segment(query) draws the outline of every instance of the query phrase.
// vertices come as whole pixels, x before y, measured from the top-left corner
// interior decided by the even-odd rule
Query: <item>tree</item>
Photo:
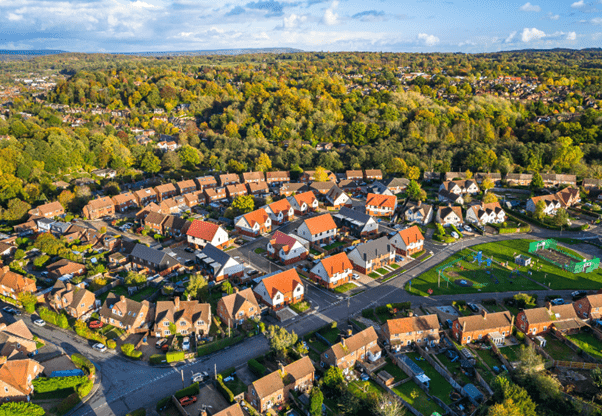
[[[178,154],[182,164],[185,168],[190,169],[194,169],[201,161],[201,157],[199,151],[190,145],[186,145],[179,149]]]
[[[600,389],[602,389],[602,369],[600,368],[594,368],[590,373],[591,378],[594,385],[598,387]]]
[[[540,173],[536,171],[533,175],[532,180],[530,186],[533,189],[540,189],[544,187],[544,184],[543,179]]]
[[[316,386],[314,386],[311,391],[310,398],[310,412],[311,416],[322,416],[322,412],[323,398],[324,400],[323,394],[320,389]]]
[[[557,139],[554,154],[552,161],[553,165],[561,169],[570,169],[579,163],[583,157],[584,154],[579,145],[573,145],[573,140],[569,137],[564,136]]]
[[[126,356],[130,356],[135,349],[135,346],[131,343],[126,343],[121,346],[121,350]]]
[[[68,190],[64,190],[58,195],[58,200],[60,203],[64,208],[68,208],[72,202],[75,198],[75,194],[72,192]]]
[[[468,179],[472,179],[473,175],[473,174],[468,168],[465,172],[465,178]]]
[[[250,212],[254,210],[254,199],[252,195],[237,195],[234,199],[231,205],[236,212],[240,214],[244,214]]]
[[[507,378],[498,376],[494,380],[492,384],[492,388],[494,392],[494,400],[499,403],[502,403],[507,400],[512,400],[514,404],[520,411],[520,415],[525,416],[536,416],[536,405],[531,398],[525,389],[509,381]]]
[[[37,299],[35,295],[33,293],[29,292],[21,292],[18,296],[19,301],[21,302],[26,312],[31,314],[35,312],[35,307],[37,303]]]
[[[124,283],[128,286],[137,286],[141,285],[147,281],[147,279],[145,275],[138,273],[134,271],[129,271],[124,280]]]
[[[163,156],[161,161],[161,165],[163,169],[167,171],[170,170],[179,170],[182,165],[181,158],[176,153],[172,151],[167,151]]]
[[[422,189],[420,184],[414,180],[411,180],[407,188],[407,193],[409,198],[413,200],[420,201],[425,201],[427,197],[426,191]]]
[[[172,322],[170,322],[168,327],[171,334],[173,335],[177,335],[177,329],[176,325]]]
[[[314,176],[314,181],[317,182],[325,182],[329,180],[328,175],[326,169],[320,166],[318,166],[315,171]]]
[[[46,413],[44,409],[38,405],[30,402],[7,402],[0,405],[0,416],[21,416],[25,415],[30,416],[44,416]]]
[[[420,177],[420,168],[416,166],[412,166],[408,168],[406,174],[407,179],[417,181]]]
[[[284,355],[283,353],[292,347],[297,342],[298,338],[297,334],[293,331],[289,333],[285,328],[273,325],[268,326],[268,332],[267,337],[269,341],[270,347],[280,355]]]
[[[373,413],[378,416],[403,416],[407,414],[404,407],[396,398],[389,394],[380,394],[377,398],[373,408]]]
[[[63,314],[62,313],[58,315],[57,322],[57,326],[64,329],[68,328],[69,326],[68,318]]]
[[[208,287],[208,283],[206,279],[199,273],[198,273],[191,276],[190,280],[187,285],[186,289],[191,299],[198,299],[203,296],[206,291]]]
[[[294,347],[294,351],[300,356],[307,355],[309,351],[305,344],[298,342]]]
[[[269,156],[265,153],[261,153],[259,157],[255,160],[255,169],[258,171],[265,172],[269,171],[272,167],[272,162]]]
[[[323,379],[323,384],[329,388],[333,389],[337,389],[342,387],[344,382],[344,376],[341,369],[337,367],[331,366],[326,372]]]
[[[488,203],[493,203],[498,202],[498,199],[496,195],[492,193],[486,193],[483,197],[482,202],[487,204]]]
[[[24,218],[27,213],[31,208],[31,205],[19,199],[15,198],[9,201],[6,209],[2,211],[2,218],[8,221],[20,221]]]
[[[16,260],[20,260],[24,258],[26,254],[24,250],[20,249],[18,249],[15,251],[14,258]]]
[[[225,281],[222,285],[222,291],[227,294],[229,295],[233,293],[233,289],[231,284],[229,281]]]
[[[534,218],[540,221],[542,221],[545,217],[545,210],[546,206],[545,201],[541,200],[539,200],[536,204],[534,213],[533,214]]]
[[[519,350],[517,356],[519,362],[517,371],[518,370],[519,374],[524,375],[529,375],[533,374],[538,371],[543,364],[543,358],[537,353],[533,347],[521,345]]]
[[[488,190],[493,188],[494,187],[494,183],[492,179],[488,176],[484,178],[481,184],[481,188],[486,194]]]
[[[489,408],[487,416],[522,416],[521,410],[517,406],[512,399],[508,399],[500,403],[495,404]]]
[[[565,208],[559,208],[556,212],[556,213],[553,219],[553,223],[557,226],[562,227],[566,226],[568,223],[569,217],[568,213]]]
[[[159,172],[161,168],[161,162],[159,158],[154,155],[151,151],[147,151],[144,155],[140,165],[141,168],[145,171],[153,174]]]

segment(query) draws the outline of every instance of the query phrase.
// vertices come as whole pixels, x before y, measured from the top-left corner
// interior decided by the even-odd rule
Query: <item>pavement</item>
[[[80,352],[99,365],[102,373],[102,382],[98,392],[72,416],[121,416],[140,407],[146,407],[151,415],[157,414],[154,409],[156,402],[188,384],[191,372],[206,371],[212,374],[233,366],[238,366],[269,350],[268,341],[262,336],[253,337],[242,343],[176,367],[162,368],[152,367],[145,363],[135,362],[125,359],[115,352],[99,353],[91,348],[92,342],[82,339],[71,332],[48,326],[40,328],[32,324],[31,317],[21,317],[33,333],[55,345],[69,354]],[[404,289],[406,283],[463,248],[481,243],[524,238],[552,238],[556,237],[595,238],[602,234],[598,226],[589,232],[574,233],[536,229],[529,234],[494,236],[478,236],[448,245],[439,245],[429,242],[426,248],[435,254],[426,261],[419,263],[412,269],[382,284],[369,287],[364,291],[352,297],[342,297],[308,284],[307,297],[314,307],[311,313],[291,319],[282,325],[302,335],[333,321],[344,324],[349,317],[368,307],[394,302],[412,301],[413,306],[442,306],[457,300],[465,300],[478,303],[485,299],[502,299],[519,292],[487,293],[433,296],[426,298],[408,294]],[[262,257],[252,251],[268,240],[261,238],[237,249],[243,254],[248,254],[252,265]],[[556,291],[552,290],[529,291],[538,294],[540,298],[550,295],[570,296],[571,290]],[[7,322],[15,319],[11,316],[5,316]],[[296,228],[295,224],[289,224],[289,230]]]

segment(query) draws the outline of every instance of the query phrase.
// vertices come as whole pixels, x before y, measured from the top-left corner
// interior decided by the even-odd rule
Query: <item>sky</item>
[[[123,52],[178,51],[249,48],[290,47],[310,51],[454,52],[489,52],[533,48],[582,48],[602,46],[602,0],[534,0],[528,1],[496,0],[231,0],[0,0],[0,49],[59,49],[74,52]]]

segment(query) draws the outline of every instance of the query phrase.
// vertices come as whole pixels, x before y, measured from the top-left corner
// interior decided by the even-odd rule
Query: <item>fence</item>
[[[416,409],[394,392],[390,387],[385,385],[380,379],[373,374],[369,374],[373,380],[393,397],[405,406],[410,412],[416,416],[423,416],[423,414]],[[392,361],[398,365],[401,369],[405,371],[404,367],[403,367],[398,363],[406,364],[398,360],[394,355],[390,355]],[[421,383],[417,383],[422,389]],[[412,372],[406,373],[407,374],[413,374]]]
[[[116,279],[99,289],[93,292],[97,297],[109,291],[117,286],[121,284],[121,281],[118,279]]]
[[[487,337],[487,341],[488,341],[492,348],[492,349],[502,363],[509,371],[513,369],[512,365],[510,363],[503,354],[502,354],[497,346],[490,337]]]
[[[553,360],[553,366],[556,367],[568,368],[577,369],[592,370],[596,368],[602,368],[602,364],[594,363],[579,362],[563,361]]]
[[[525,335],[525,342],[527,346],[530,346],[534,348],[538,354],[549,360],[553,360],[553,359],[544,349],[531,339],[531,337],[527,335],[526,337]]]
[[[570,340],[565,337],[561,332],[552,327],[551,334],[566,345],[572,350],[580,354],[587,362],[597,363],[601,361],[593,357],[584,351],[577,345]]]
[[[171,399],[174,405],[178,411],[182,416],[190,416],[190,415],[184,408],[180,403],[178,399],[174,396],[176,395],[173,395],[172,394]]]

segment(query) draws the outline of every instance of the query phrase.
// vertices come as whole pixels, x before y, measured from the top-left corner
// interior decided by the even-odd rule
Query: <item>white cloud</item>
[[[10,13],[8,13],[8,19],[11,21],[19,21],[23,20],[23,16],[18,14]]]
[[[580,0],[571,4],[571,7],[574,8],[581,8],[585,6],[586,5],[584,1],[585,0]]]
[[[294,28],[299,26],[299,25],[307,20],[307,17],[305,16],[295,14],[291,14],[290,16],[284,18],[283,24],[284,28]]]
[[[139,9],[154,9],[159,7],[140,0],[138,0],[130,4],[130,6]]]
[[[593,24],[597,24],[596,25],[602,24],[602,19],[601,17],[597,17],[590,20],[592,21],[589,21]]]
[[[509,34],[509,36],[505,39],[504,43],[508,43],[512,42],[517,33],[518,32],[514,31]]]
[[[549,12],[547,16],[548,19],[553,20],[558,20],[560,16],[558,14],[554,15],[553,13]]]
[[[436,45],[440,42],[439,38],[433,35],[429,35],[425,33],[422,33],[418,34],[418,39],[423,42],[426,46],[432,46]]]
[[[539,12],[541,11],[541,7],[537,5],[533,5],[529,2],[528,2],[519,8],[521,11],[530,12]]]
[[[326,10],[323,17],[323,20],[326,25],[334,25],[338,23],[338,15],[335,11],[339,4],[338,0],[336,0],[332,2],[331,6],[327,9]]]
[[[521,36],[521,40],[526,43],[528,43],[534,40],[540,39],[545,37],[546,36],[545,32],[542,31],[535,28],[524,28],[522,33]]]
[[[576,40],[577,37],[576,32],[572,31],[574,32],[569,32],[566,37],[566,41],[567,40],[571,41]]]

